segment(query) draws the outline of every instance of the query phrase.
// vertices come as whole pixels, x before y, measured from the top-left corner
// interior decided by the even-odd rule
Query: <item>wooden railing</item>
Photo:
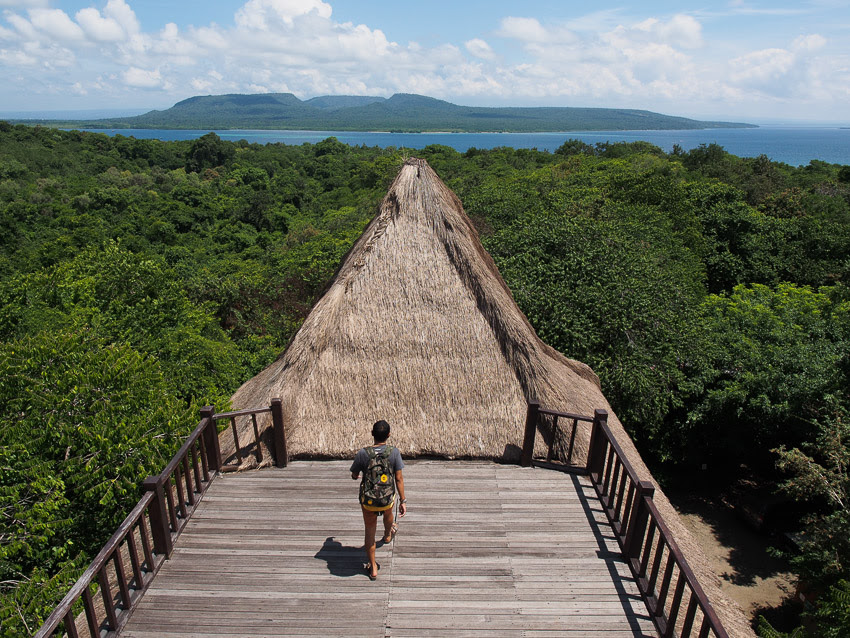
[[[530,401],[528,405],[521,462],[523,466],[539,466],[554,469],[562,469],[582,473],[586,471],[587,463],[586,456],[576,459],[575,443],[579,424],[593,423],[593,417],[555,411],[543,408],[535,401]],[[542,433],[547,449],[546,461],[533,457],[538,432]],[[562,419],[567,425],[568,431],[559,423]]]
[[[525,435],[521,461],[522,466],[540,465],[568,470],[581,469],[572,464],[571,456],[578,422],[591,422],[590,441],[584,469],[596,491],[625,559],[628,564],[654,623],[663,637],[705,637],[728,638],[727,634],[653,500],[655,488],[650,481],[640,480],[607,424],[608,413],[604,410],[596,410],[593,417],[573,415],[540,408],[539,403],[533,401],[528,404]],[[552,464],[552,443],[547,461],[536,461],[532,455],[542,416],[554,416],[555,428],[560,417],[572,424],[567,462]],[[556,433],[549,432],[550,440],[556,441]]]
[[[225,472],[237,470],[243,463],[245,456],[240,442],[237,418],[247,416],[251,417],[254,442],[254,454],[258,465],[264,461],[260,432],[258,428],[257,414],[272,413],[272,439],[271,448],[274,454],[275,464],[279,467],[284,467],[288,459],[284,429],[281,401],[280,399],[272,399],[270,406],[266,408],[250,409],[215,414],[211,415],[215,420],[226,419],[230,420],[230,431],[233,437],[236,463],[222,465],[221,470]]]
[[[161,473],[147,478],[143,483],[143,496],[86,570],[36,633],[36,638],[46,638],[63,629],[69,638],[77,638],[84,629],[91,638],[115,635],[126,623],[130,614],[165,560],[171,556],[175,541],[218,472],[227,469],[222,462],[216,423],[219,419],[230,419],[234,429],[237,459],[243,459],[234,420],[240,416],[252,416],[256,447],[261,460],[260,435],[256,425],[256,414],[271,411],[273,448],[276,466],[283,467],[288,463],[280,399],[272,399],[270,407],[217,414],[211,406],[201,409],[201,421]],[[99,593],[100,602],[94,597]]]

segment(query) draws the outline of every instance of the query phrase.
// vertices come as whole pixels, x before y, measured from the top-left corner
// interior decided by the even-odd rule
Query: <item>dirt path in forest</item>
[[[665,490],[682,517],[685,524],[701,545],[714,570],[720,578],[723,591],[752,617],[762,608],[780,606],[782,601],[794,593],[793,575],[784,561],[771,556],[766,552],[773,542],[769,537],[755,531],[740,520],[728,507],[702,496],[687,494],[670,494],[670,490]]]

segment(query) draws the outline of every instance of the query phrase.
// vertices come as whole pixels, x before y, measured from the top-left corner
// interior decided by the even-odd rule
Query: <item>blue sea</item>
[[[315,143],[333,135],[344,144],[404,148],[414,150],[433,144],[445,145],[462,152],[470,148],[489,149],[497,147],[532,148],[553,152],[568,139],[580,139],[586,143],[647,141],[670,153],[676,144],[686,151],[704,144],[717,143],[730,153],[743,157],[756,157],[764,154],[772,160],[797,166],[809,164],[811,160],[850,165],[850,128],[826,127],[761,127],[749,129],[712,129],[690,130],[517,133],[412,133],[255,130],[229,130],[215,131],[222,139],[234,141],[243,140],[258,144],[279,143],[291,145]],[[149,139],[172,140],[195,139],[210,131],[198,130],[125,129],[121,130],[91,130],[95,132]]]

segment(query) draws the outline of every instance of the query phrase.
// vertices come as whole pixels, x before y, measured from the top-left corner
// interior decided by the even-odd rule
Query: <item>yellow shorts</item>
[[[365,510],[373,512],[383,512],[392,509],[394,505],[394,501],[386,506],[379,507],[362,504],[361,503],[361,507]]]

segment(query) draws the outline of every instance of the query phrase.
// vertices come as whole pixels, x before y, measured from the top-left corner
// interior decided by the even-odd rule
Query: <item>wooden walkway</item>
[[[216,479],[176,544],[174,555],[162,568],[121,634],[125,638],[319,635],[387,637],[416,636],[597,636],[607,638],[657,635],[587,478],[557,472],[484,462],[412,461],[404,471],[409,510],[392,545],[378,545],[379,579],[372,583],[363,568],[362,516],[356,502],[358,483],[350,479],[347,462],[293,462],[289,467],[226,475]]]

